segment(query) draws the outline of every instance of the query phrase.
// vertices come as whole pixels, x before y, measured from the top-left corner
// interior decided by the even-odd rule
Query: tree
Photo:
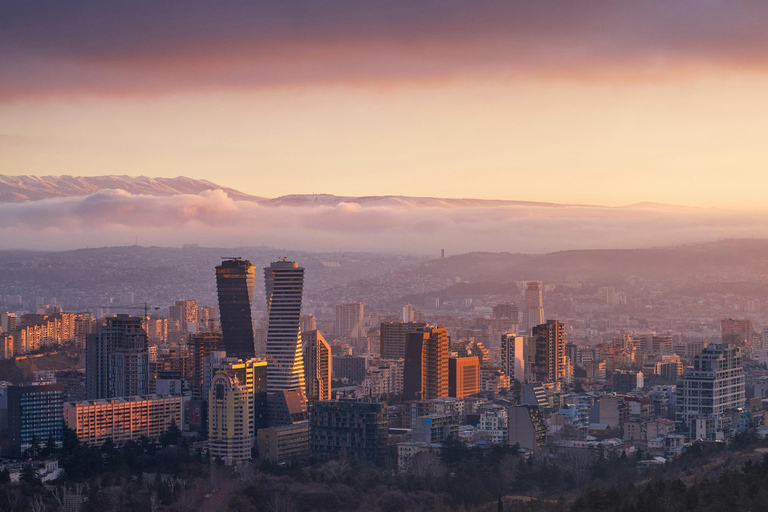
[[[34,487],[41,486],[42,482],[37,472],[33,466],[29,464],[24,464],[20,477],[20,481],[26,484]]]
[[[6,468],[1,471],[0,472],[0,484],[9,483],[10,483],[10,474],[9,470]]]
[[[43,451],[43,456],[47,457],[55,454],[57,450],[56,443],[52,433],[51,433],[46,441],[46,445]]]
[[[175,421],[175,418],[172,418],[167,430],[160,436],[160,441],[163,446],[178,445],[182,437],[182,433]]]
[[[39,441],[36,436],[37,435],[33,434],[30,443],[30,447],[26,451],[28,457],[33,458],[37,457],[41,450]]]

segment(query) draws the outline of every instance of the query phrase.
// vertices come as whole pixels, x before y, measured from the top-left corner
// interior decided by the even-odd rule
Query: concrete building
[[[346,378],[350,384],[356,384],[362,382],[365,378],[367,371],[368,359],[363,356],[342,355],[340,356],[332,356],[332,371],[334,379],[342,379]]]
[[[525,337],[510,333],[501,334],[501,368],[503,373],[512,380],[525,381],[526,346]]]
[[[211,456],[220,457],[228,466],[250,459],[254,436],[254,397],[252,392],[235,372],[222,371],[213,377],[209,391],[208,404],[208,449]]]
[[[268,315],[268,325],[266,354],[269,363],[267,385],[269,392],[296,388],[305,389],[303,351],[300,329],[300,324],[304,277],[304,269],[295,262],[282,259],[264,269]]]
[[[538,454],[541,450],[541,448],[546,442],[546,424],[539,408],[535,406],[525,405],[514,406],[509,408],[508,421],[509,444],[514,445],[519,443],[520,447]]]
[[[334,334],[337,336],[344,336],[361,337],[364,333],[363,325],[364,311],[363,304],[358,302],[350,302],[336,305],[336,317]]]
[[[388,425],[385,404],[355,399],[351,400],[334,400],[315,403],[310,420],[310,446],[313,456],[325,460],[339,459],[343,456],[352,459],[375,464],[383,464],[386,452]]]
[[[535,355],[533,371],[533,379],[544,382],[553,382],[562,380],[565,376],[565,334],[564,325],[556,320],[550,320],[546,323],[532,327],[533,339],[535,346]]]
[[[313,330],[302,334],[304,348],[305,390],[305,394],[308,400],[331,400],[331,374],[332,376],[331,348],[319,331]]]
[[[725,419],[729,410],[745,406],[745,380],[740,347],[730,344],[714,344],[707,347],[695,357],[693,367],[677,380],[677,401],[676,406],[677,420],[683,422],[688,428],[697,432],[695,437],[700,438],[716,439],[728,434],[722,430],[724,424],[727,431],[727,422],[719,421]],[[700,422],[699,426],[694,425],[695,420]]]
[[[753,342],[753,323],[751,319],[739,319],[730,318],[721,320],[721,334],[723,344],[737,344],[742,345],[746,343],[747,345],[752,346]]]
[[[430,415],[416,417],[412,423],[412,438],[413,442],[422,443],[440,443],[453,436],[454,438],[458,433],[458,423],[454,415],[448,414],[431,413]]]
[[[232,357],[247,359],[255,356],[254,336],[252,314],[256,267],[247,260],[235,258],[224,260],[216,269],[216,277],[219,308],[219,315],[222,331],[223,349]]]
[[[166,395],[146,395],[144,396],[122,397],[64,403],[64,418],[66,425],[76,433],[80,442],[93,446],[99,446],[111,438],[117,445],[129,441],[137,441],[143,436],[153,441],[159,438],[174,421],[180,429],[182,424],[182,397]]]
[[[88,335],[86,343],[86,391],[88,399],[96,399],[127,396],[145,395],[149,393],[150,372],[147,332],[142,328],[142,318],[121,314],[105,318],[104,324],[96,334]]]
[[[208,389],[204,387],[203,378],[204,373],[203,366],[204,358],[214,352],[223,350],[222,333],[198,333],[189,336],[188,341],[189,351],[191,359],[190,364],[190,386],[193,400],[201,400],[207,397],[207,393]]]
[[[420,332],[409,333],[408,335],[404,367],[404,384],[403,399],[408,400],[434,399],[448,396],[448,338],[446,328],[429,327]]]
[[[467,357],[449,358],[448,363],[448,396],[458,398],[462,398],[476,394],[480,391],[480,367],[479,360],[477,356]]]
[[[543,306],[542,286],[540,282],[528,282],[525,294],[525,300],[526,302],[524,316],[524,327],[529,334],[535,326],[543,324],[545,321]]]
[[[283,464],[307,459],[310,455],[309,446],[309,425],[307,421],[292,424],[263,428],[258,431],[258,448],[259,458],[275,464]]]
[[[405,355],[407,337],[409,333],[416,332],[424,329],[427,325],[422,322],[414,322],[384,322],[380,324],[380,357],[383,359],[403,359]]]

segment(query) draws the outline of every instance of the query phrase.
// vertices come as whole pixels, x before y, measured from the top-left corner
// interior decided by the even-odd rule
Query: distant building
[[[418,416],[412,420],[412,438],[414,442],[423,443],[440,443],[452,437],[457,437],[458,433],[458,424],[454,415],[450,414],[431,413],[425,416]]]
[[[524,315],[524,327],[529,334],[534,327],[543,324],[545,321],[543,307],[543,302],[541,282],[528,282],[525,295],[526,307]]]
[[[480,366],[478,356],[469,357],[449,358],[448,363],[448,372],[449,376],[448,389],[448,396],[459,398],[463,398],[480,392]]]
[[[626,370],[615,370],[612,375],[613,389],[615,392],[623,394],[628,393],[636,389],[642,389],[644,384],[643,372],[639,372]]]
[[[252,313],[256,267],[247,260],[236,258],[223,261],[216,269],[216,277],[219,306],[219,315],[223,337],[223,347],[229,356],[245,359],[254,358],[255,352]]]
[[[305,392],[308,400],[331,400],[331,376],[332,372],[331,349],[329,345],[318,330],[302,333],[304,346]]]
[[[535,355],[533,373],[534,378],[539,381],[546,382],[552,382],[562,380],[565,376],[565,334],[564,325],[556,320],[550,320],[543,324],[533,327],[532,332],[535,345]]]
[[[310,314],[311,315],[302,315],[300,319],[300,329],[301,333],[309,332],[312,331],[317,330],[317,322],[315,316]]]
[[[383,464],[386,453],[388,428],[385,404],[360,400],[334,400],[319,402],[314,406],[310,421],[310,445],[313,456],[325,460],[338,459],[343,457],[375,464]]]
[[[496,319],[505,319],[512,320],[516,324],[518,323],[519,317],[518,309],[516,305],[512,303],[504,303],[493,306],[492,310],[493,318]]]
[[[182,424],[182,397],[165,395],[147,395],[145,396],[121,397],[64,403],[64,418],[67,426],[76,433],[80,442],[93,446],[100,446],[108,439],[112,439],[117,445],[130,441],[137,441],[143,436],[155,442],[168,428],[173,421],[180,429]]]
[[[28,385],[0,387],[0,452],[4,456],[18,458],[23,456],[25,451],[31,448],[35,439],[41,448],[45,446],[49,438],[53,438],[57,447],[61,447],[63,438],[63,397],[62,392],[63,388],[61,384],[43,384],[39,385]]]
[[[170,320],[178,322],[180,333],[194,333],[198,331],[198,300],[183,300],[181,301],[176,301],[174,305],[169,307],[169,313],[168,315]]]
[[[739,344],[743,345],[745,343],[751,346],[753,343],[753,322],[749,319],[737,319],[730,318],[721,320],[721,328],[722,342],[725,344]]]
[[[304,269],[295,262],[283,259],[272,263],[264,269],[268,315],[268,327],[266,353],[269,364],[267,384],[268,391],[279,391],[287,389],[304,389],[304,365],[300,324],[304,279]]]
[[[342,379],[346,378],[350,384],[356,384],[361,382],[366,378],[368,360],[367,357],[346,355],[344,356],[332,356],[332,368],[333,378],[338,379]]]
[[[448,396],[448,338],[446,328],[430,327],[421,331],[408,334],[404,368],[403,399],[408,400],[433,399]]]
[[[142,319],[124,314],[106,317],[104,324],[96,334],[88,335],[86,343],[86,391],[88,399],[92,399],[145,395],[149,393],[150,373],[148,338],[146,332],[142,326]]]
[[[416,332],[425,328],[426,324],[422,322],[383,322],[380,326],[380,355],[382,359],[400,359],[405,357],[406,340],[409,333]]]
[[[525,378],[526,346],[524,337],[509,333],[501,334],[501,357],[502,371],[508,378],[524,382]]]
[[[214,332],[212,333],[201,333],[190,335],[188,339],[189,351],[191,355],[190,370],[191,381],[190,386],[193,400],[201,400],[207,397],[207,390],[203,384],[203,364],[204,358],[208,356],[213,352],[223,350],[222,334]]]
[[[364,311],[363,304],[358,302],[350,302],[336,305],[335,335],[339,336],[343,336],[352,334],[355,338],[363,335],[363,323]]]

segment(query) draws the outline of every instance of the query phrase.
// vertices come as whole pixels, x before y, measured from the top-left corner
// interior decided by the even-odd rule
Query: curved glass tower
[[[266,354],[268,362],[267,373],[267,392],[298,388],[304,393],[305,382],[302,341],[300,331],[300,322],[304,275],[304,269],[294,262],[283,259],[264,269],[268,312],[268,325]]]
[[[255,354],[254,335],[252,319],[252,308],[255,279],[255,266],[248,261],[237,258],[232,258],[224,261],[216,267],[217,289],[218,295],[223,347],[228,356],[246,359],[252,358]]]

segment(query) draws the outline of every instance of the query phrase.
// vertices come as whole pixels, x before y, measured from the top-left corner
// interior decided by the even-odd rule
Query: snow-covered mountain
[[[549,207],[572,206],[553,203],[518,201],[395,196],[391,195],[354,197],[323,194],[299,194],[283,196],[271,199],[247,194],[234,189],[221,186],[206,180],[199,180],[181,176],[174,178],[152,178],[144,176],[118,176],[112,175],[92,177],[58,176],[10,176],[0,175],[0,203],[14,203],[62,197],[78,197],[109,189],[122,190],[134,195],[169,196],[184,194],[196,195],[208,190],[223,190],[232,200],[253,202],[265,206],[310,207],[317,206],[336,206],[342,203],[356,203],[365,207],[464,208],[478,208],[500,206],[530,206]]]
[[[122,190],[137,195],[166,196],[182,194],[198,194],[204,191],[221,189],[233,199],[261,202],[264,198],[248,195],[231,188],[223,187],[205,180],[198,180],[180,176],[175,178],[152,178],[144,176],[118,176],[114,175],[90,177],[60,176],[12,176],[0,175],[0,202],[4,203],[65,197],[87,196],[100,190],[111,189]]]

